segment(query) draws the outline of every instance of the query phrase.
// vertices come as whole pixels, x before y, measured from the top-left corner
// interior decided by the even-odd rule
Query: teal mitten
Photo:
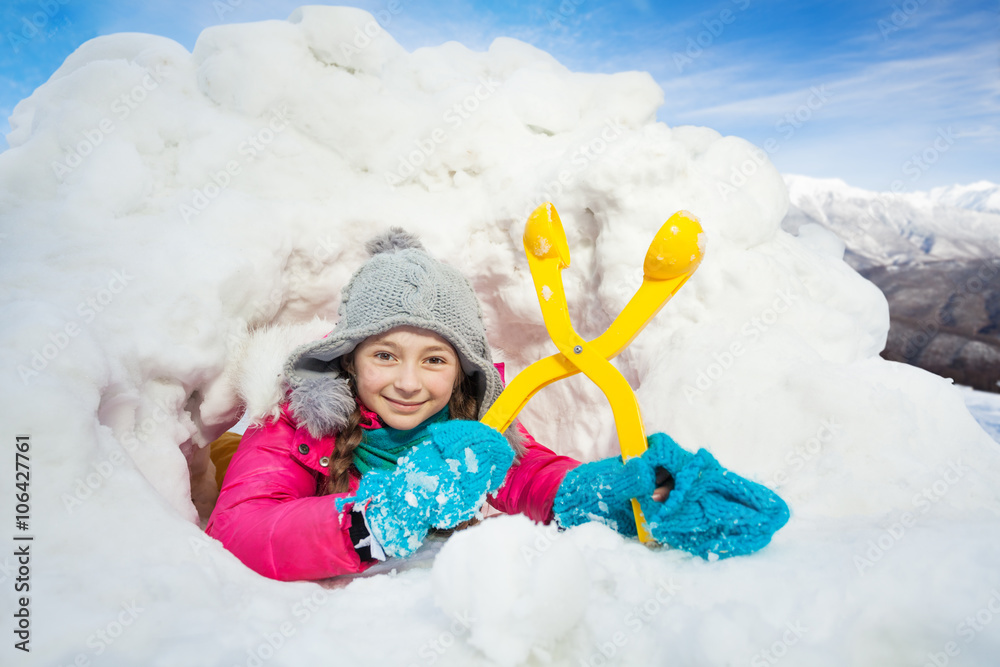
[[[602,460],[585,463],[569,471],[557,491],[553,506],[553,513],[560,526],[566,528],[593,521],[604,523],[624,536],[635,537],[637,532],[630,498],[651,496],[655,487],[655,473],[649,466],[639,464],[639,459],[631,459],[627,465],[623,463],[621,457],[611,457]]]
[[[435,497],[436,503],[429,514],[434,528],[448,529],[473,518],[486,501],[487,494],[495,492],[503,483],[514,458],[514,452],[505,437],[496,430],[478,421],[450,420],[430,426],[435,452],[417,452],[415,456],[427,456],[430,465],[438,465],[437,461],[444,461],[450,473],[439,476]]]
[[[657,466],[666,469],[674,478],[674,488],[664,502],[654,502],[648,493],[637,496],[652,535],[658,542],[679,548],[707,559],[713,554],[719,558],[748,554],[760,549],[768,544],[773,534],[787,522],[790,513],[784,501],[771,490],[724,469],[707,450],[701,449],[695,454],[688,453],[666,434],[656,433],[648,437],[649,449],[639,458],[650,475]]]
[[[397,466],[391,470],[373,470],[364,475],[355,496],[337,500],[338,509],[349,503],[364,507],[365,521],[375,539],[388,556],[403,557],[410,555],[421,545],[430,528],[451,528],[474,517],[484,501],[486,494],[495,491],[502,483],[515,455],[506,439],[497,431],[479,422],[460,420],[451,420],[430,426],[430,437],[398,460]]]

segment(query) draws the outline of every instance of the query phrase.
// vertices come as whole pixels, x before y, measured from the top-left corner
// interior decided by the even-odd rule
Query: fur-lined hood
[[[333,329],[333,324],[326,320],[317,318],[307,323],[274,326],[248,331],[234,348],[228,363],[227,377],[234,393],[244,408],[244,418],[252,424],[259,424],[278,417],[281,411],[280,407],[288,398],[288,388],[284,373],[285,364],[291,353],[302,345],[321,338]],[[326,429],[321,421],[306,425],[315,436],[322,437]]]

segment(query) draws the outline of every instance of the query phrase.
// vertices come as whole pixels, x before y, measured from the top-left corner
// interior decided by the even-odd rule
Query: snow
[[[977,391],[967,387],[961,387],[966,405],[975,419],[991,436],[994,440],[1000,443],[1000,394]]]
[[[192,54],[164,37],[124,33],[89,41],[12,114],[11,149],[0,155],[3,422],[10,445],[17,434],[31,437],[31,655],[16,654],[20,665],[299,665],[316,662],[428,665],[772,664],[786,654],[794,665],[922,664],[954,647],[968,664],[985,664],[1000,651],[1000,623],[992,606],[1000,584],[1000,448],[968,413],[962,392],[941,378],[878,358],[889,325],[882,293],[842,262],[843,247],[816,228],[797,238],[780,229],[790,199],[782,178],[749,142],[700,127],[668,127],[654,119],[664,95],[647,73],[571,73],[546,53],[513,39],[499,39],[481,54],[454,43],[408,53],[360,9],[302,7],[287,20],[217,26],[203,32]],[[491,518],[391,569],[321,585],[263,580],[202,532],[193,495],[210,506],[213,481],[204,446],[240,418],[228,377],[243,331],[272,323],[335,317],[339,291],[363,256],[363,241],[394,223],[418,232],[427,246],[469,276],[481,297],[490,337],[509,376],[555,349],[545,332],[520,239],[528,212],[552,199],[565,225],[573,262],[563,275],[572,321],[585,339],[603,332],[638,287],[645,250],[662,222],[677,210],[691,210],[704,224],[705,259],[693,278],[615,361],[639,395],[648,432],[665,430],[688,448],[707,447],[728,469],[771,486],[790,504],[793,519],[756,555],[709,563],[674,550],[646,548],[596,524],[558,533],[520,517]],[[588,460],[617,453],[610,410],[598,388],[579,375],[542,390],[521,416],[534,437],[564,453]],[[4,591],[13,608],[13,556],[3,560]],[[7,456],[2,475],[13,479],[14,456]]]
[[[466,469],[473,474],[478,472],[478,461],[472,449],[467,447],[464,451]]]

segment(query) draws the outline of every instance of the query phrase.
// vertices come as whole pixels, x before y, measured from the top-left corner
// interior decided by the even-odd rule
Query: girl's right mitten
[[[430,528],[449,529],[475,517],[480,510],[487,493],[495,491],[503,481],[515,455],[507,441],[499,432],[479,422],[459,420],[452,420],[431,426],[429,438],[400,458],[393,470],[373,470],[364,475],[354,497],[338,500],[338,509],[351,502],[356,510],[363,510],[365,522],[375,542],[372,551],[376,554],[378,545],[389,557],[407,557],[420,547]]]

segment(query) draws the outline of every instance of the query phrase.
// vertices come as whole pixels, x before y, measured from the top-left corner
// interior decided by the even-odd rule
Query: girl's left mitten
[[[723,468],[707,450],[702,449],[693,454],[683,449],[670,437],[661,432],[648,437],[649,449],[640,457],[649,468],[663,467],[673,476],[675,486],[663,503],[654,502],[647,496],[640,496],[639,501],[651,533],[658,542],[682,549],[707,559],[714,556],[721,558],[752,553],[767,545],[773,534],[787,522],[790,513],[784,501],[773,491]]]
[[[651,496],[655,487],[655,473],[650,467],[642,465],[638,459],[632,459],[626,464],[618,457],[613,457],[583,464],[569,471],[557,491],[553,506],[553,513],[560,526],[566,528],[593,521],[602,522],[626,537],[635,537],[637,533],[631,499],[637,497]]]

